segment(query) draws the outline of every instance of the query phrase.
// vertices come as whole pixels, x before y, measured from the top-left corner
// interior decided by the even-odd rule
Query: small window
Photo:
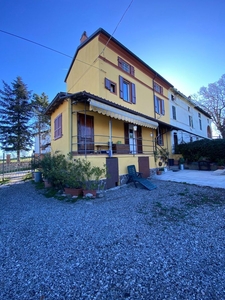
[[[159,93],[162,94],[163,94],[163,87],[158,84],[155,82],[154,83],[154,90]]]
[[[176,120],[176,107],[174,106],[172,106],[172,115],[174,120]]]
[[[190,113],[190,107],[188,105],[188,110]]]
[[[199,120],[199,127],[201,131],[202,129],[202,122],[200,118]]]
[[[119,68],[120,68],[127,73],[133,76],[134,76],[134,67],[132,66],[121,58],[119,56],[118,59],[118,64]]]
[[[165,115],[165,109],[164,100],[163,100],[156,96],[154,96],[154,102],[155,108],[155,112],[161,115]]]
[[[61,114],[57,116],[54,121],[54,139],[57,139],[62,137],[62,114]]]
[[[189,115],[189,125],[192,129],[193,127],[193,120],[192,116]]]
[[[136,104],[136,91],[135,84],[132,83],[128,81],[121,76],[119,76],[120,90],[120,98],[127,102],[129,102],[135,104]]]
[[[198,112],[198,117],[201,118],[201,114],[199,113]]]
[[[109,90],[111,93],[116,94],[116,83],[113,82],[106,78],[105,79],[105,88]]]

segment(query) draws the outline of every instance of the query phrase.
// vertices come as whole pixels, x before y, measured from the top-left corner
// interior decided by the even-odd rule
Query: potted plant
[[[99,188],[102,187],[101,180],[107,176],[106,171],[106,165],[105,165],[101,168],[97,166],[92,166],[90,161],[84,160],[82,162],[82,175],[83,173],[82,179],[83,195],[86,196],[87,194],[91,194],[96,197],[96,193]]]
[[[66,175],[65,182],[65,186],[64,190],[66,194],[69,194],[73,196],[81,196],[83,193],[82,185],[83,173],[82,175],[83,167],[82,162],[80,159],[76,159],[75,162],[70,161],[67,165]],[[69,155],[71,161],[71,157],[69,153]]]
[[[42,170],[43,174],[43,177],[46,183],[50,184],[55,188],[62,188],[65,186],[65,182],[67,166],[68,163],[64,155],[62,154],[53,155],[49,154],[45,154],[40,163],[41,163]]]
[[[184,170],[184,166],[185,160],[183,157],[180,157],[179,160],[179,166],[180,170]]]
[[[165,169],[168,163],[169,157],[169,151],[165,148],[159,147],[161,148],[155,148],[157,149],[153,152],[154,156],[155,163],[157,163],[158,160],[158,165],[161,167],[163,167],[163,171]]]

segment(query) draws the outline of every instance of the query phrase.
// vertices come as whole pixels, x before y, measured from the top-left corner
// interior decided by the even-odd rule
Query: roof
[[[48,106],[45,111],[46,116],[47,115],[50,115],[58,108],[60,104],[62,104],[65,99],[69,97],[70,97],[71,94],[64,92],[59,92],[54,98]]]
[[[62,92],[58,93],[51,103],[50,103],[45,112],[48,115],[53,113],[66,99],[70,98],[72,103],[73,104],[77,102],[87,102],[91,99],[95,100],[101,103],[106,104],[110,106],[132,114],[138,116],[142,117],[148,120],[155,121],[157,120],[155,119],[143,114],[115,103],[87,92],[85,91],[81,91],[83,92],[78,92],[73,94],[69,93],[64,93]]]
[[[101,33],[105,35],[109,39],[115,43],[124,50],[128,53],[135,59],[138,61],[148,69],[152,72],[159,78],[165,82],[171,87],[173,87],[174,86],[170,83],[158,73],[153,69],[137,56],[122,44],[108,33],[108,32],[101,28],[100,28],[97,30],[88,38],[78,46],[68,71],[66,77],[64,81],[66,81],[74,62],[79,51],[81,49],[92,40]]]
[[[179,95],[188,101],[190,104],[194,106],[194,108],[203,114],[207,117],[211,119],[211,118],[210,114],[205,111],[199,106],[195,103],[197,102],[192,99],[191,99],[190,95],[189,97],[185,96],[185,95],[175,88],[172,89],[172,90],[174,93]]]

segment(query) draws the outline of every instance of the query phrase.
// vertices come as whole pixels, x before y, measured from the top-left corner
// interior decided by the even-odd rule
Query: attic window
[[[120,68],[127,73],[133,76],[134,76],[134,67],[132,66],[121,58],[119,56],[118,58],[118,67]]]
[[[155,82],[154,83],[154,90],[159,93],[162,94],[163,94],[163,87],[158,84]]]

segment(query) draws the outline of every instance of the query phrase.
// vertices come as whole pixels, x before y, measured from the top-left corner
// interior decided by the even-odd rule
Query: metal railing
[[[72,152],[83,155],[94,154],[110,154],[110,152],[116,155],[119,154],[126,154],[130,155],[139,154],[153,155],[155,147],[155,141],[151,139],[136,138],[120,136],[112,136],[111,138],[107,135],[87,135],[82,137],[75,135],[72,138]]]

